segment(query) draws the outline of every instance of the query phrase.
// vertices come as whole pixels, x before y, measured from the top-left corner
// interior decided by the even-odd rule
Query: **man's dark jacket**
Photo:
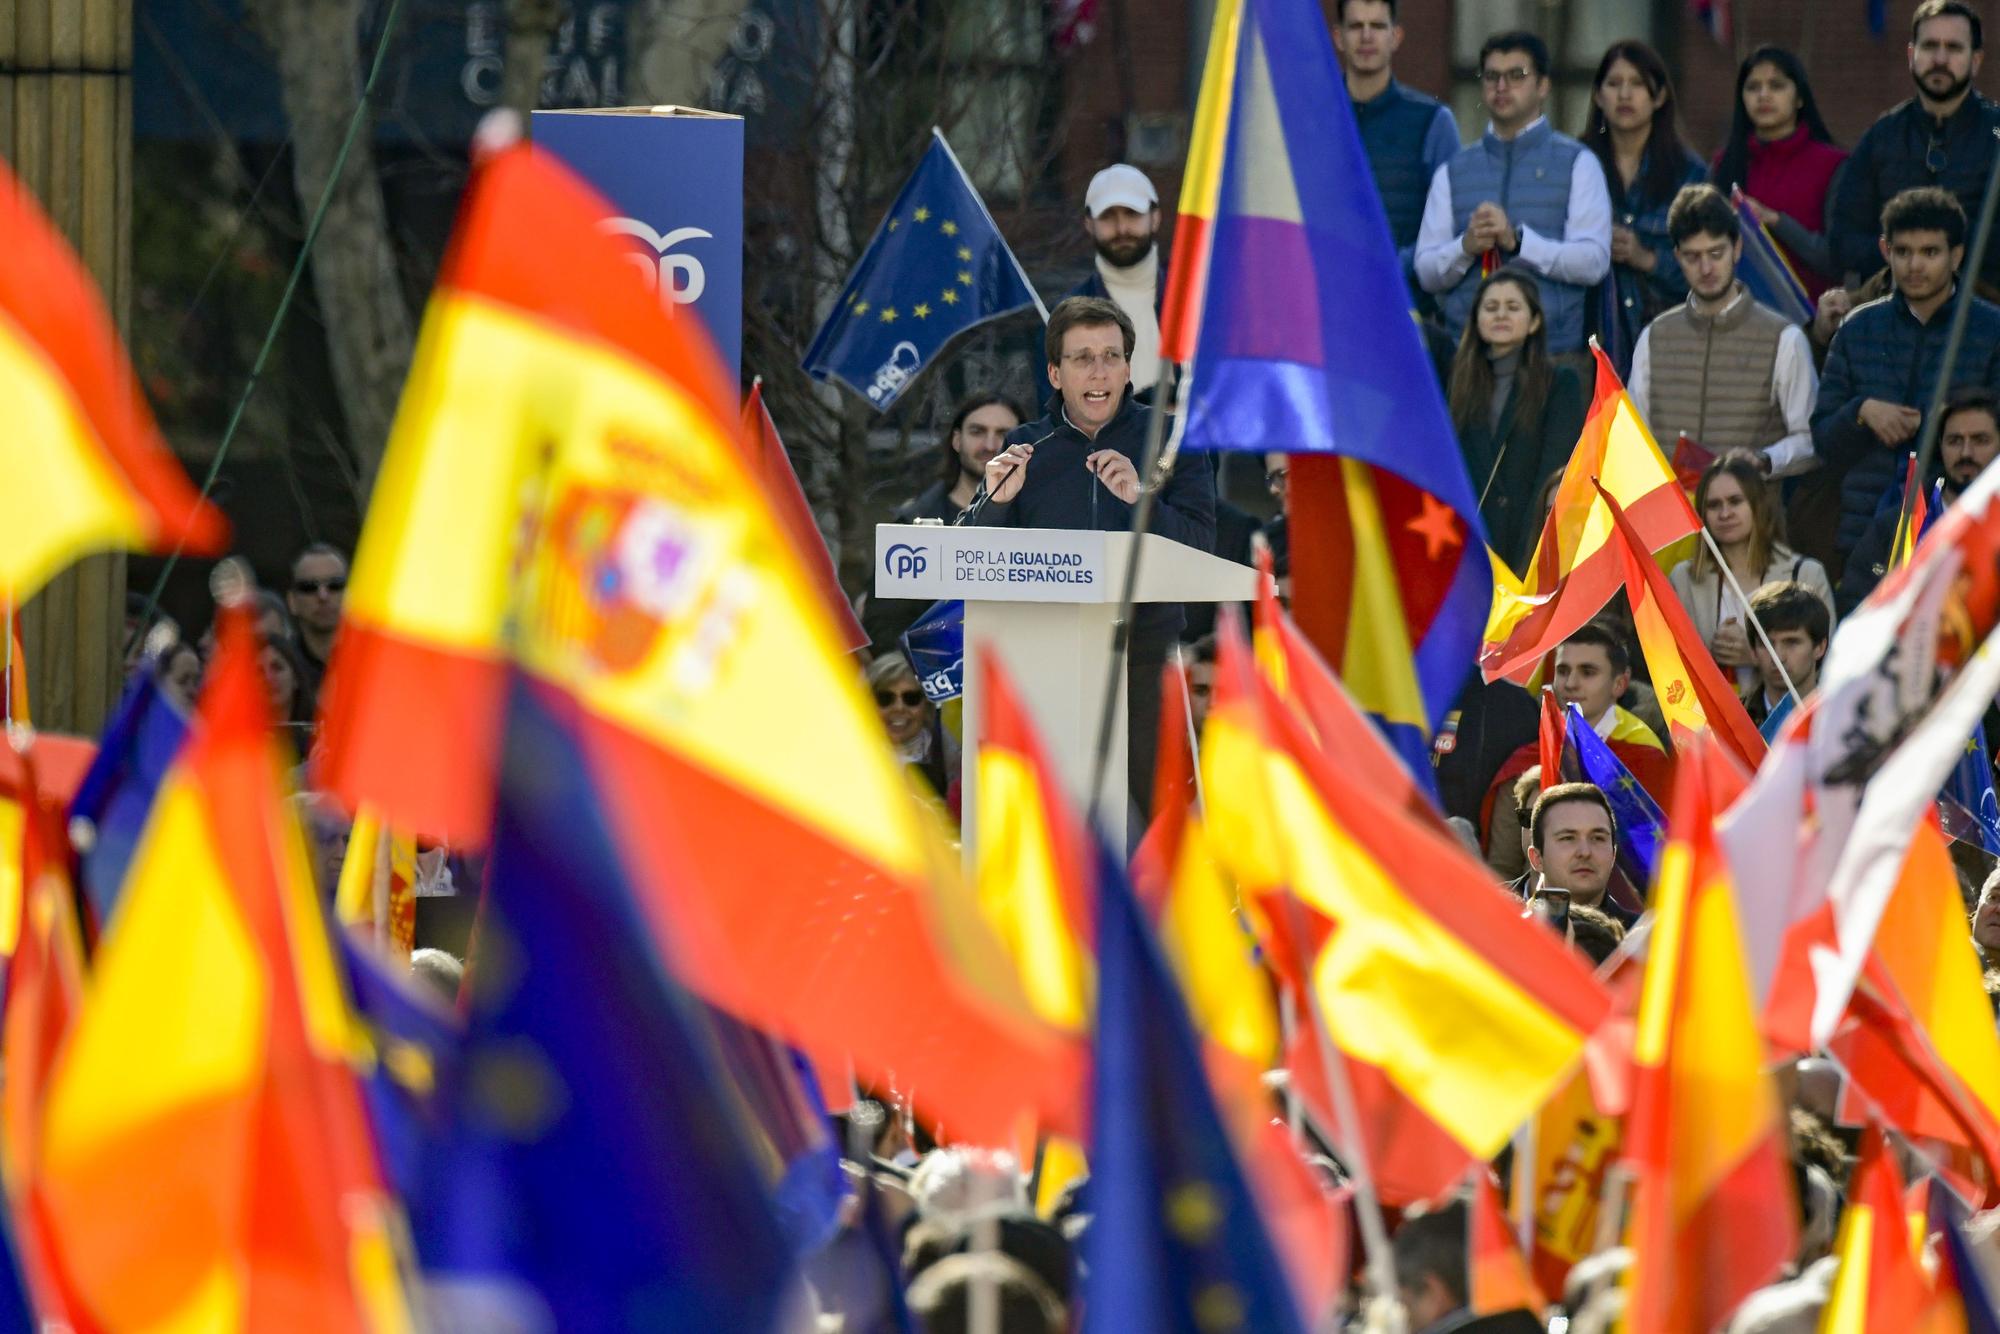
[[[1129,385],[1115,415],[1092,440],[1067,420],[1060,394],[1050,397],[1043,416],[1008,433],[1005,446],[1026,443],[1034,447],[1022,488],[1008,504],[990,503],[977,521],[984,525],[1081,530],[1130,531],[1135,506],[1121,500],[1083,464],[1086,456],[1100,449],[1115,449],[1129,458],[1144,482],[1142,463],[1152,409],[1135,401]],[[1150,532],[1208,553],[1213,549],[1215,534],[1213,465],[1204,453],[1183,452],[1154,504],[1149,524]],[[1133,623],[1133,636],[1169,638],[1178,634],[1184,623],[1180,603],[1142,604]]]
[[[1897,292],[1855,308],[1836,334],[1823,368],[1812,424],[1814,449],[1829,468],[1840,470],[1840,506],[1835,546],[1843,553],[1856,549],[1885,495],[1899,490],[1916,437],[1904,446],[1888,448],[1857,418],[1863,401],[1872,398],[1927,410],[1942,364],[1956,293],[1925,322],[1920,322]],[[1981,387],[2000,393],[2000,308],[1976,298],[1968,317],[1965,338],[1953,371],[1951,389]]]
[[[1979,213],[1987,174],[1996,163],[1995,129],[2000,129],[2000,105],[1973,90],[1953,115],[1940,123],[1914,97],[1883,114],[1864,133],[1840,171],[1827,220],[1834,260],[1842,272],[1855,272],[1863,281],[1886,266],[1878,246],[1882,208],[1898,193],[1915,187],[1938,186],[1952,192],[1965,212],[1969,232]],[[1982,266],[1982,279],[1990,285],[2000,284],[2000,245],[1989,249]]]

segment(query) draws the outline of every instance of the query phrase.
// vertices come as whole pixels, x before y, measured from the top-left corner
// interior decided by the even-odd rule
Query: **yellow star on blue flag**
[[[802,365],[815,379],[839,381],[866,398],[878,412],[890,408],[952,338],[979,323],[1029,307],[1047,319],[1039,298],[942,134],[934,130],[931,146],[891,206],[804,357]],[[912,320],[902,316],[922,309]]]

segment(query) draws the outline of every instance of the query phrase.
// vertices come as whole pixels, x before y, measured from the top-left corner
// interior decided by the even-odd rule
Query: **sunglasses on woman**
[[[899,691],[879,689],[874,692],[875,703],[880,707],[887,707],[899,702],[906,707],[917,707],[926,702],[926,698],[920,689],[907,689]]]

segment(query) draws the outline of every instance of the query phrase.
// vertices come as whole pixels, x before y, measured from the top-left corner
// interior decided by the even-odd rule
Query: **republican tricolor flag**
[[[1422,338],[1322,12],[1311,0],[1243,0],[1218,6],[1203,82],[1162,323],[1163,354],[1190,366],[1178,428],[1180,448],[1293,453],[1290,497],[1293,604],[1299,624],[1421,783],[1430,785],[1430,737],[1460,690],[1493,594],[1477,505]]]

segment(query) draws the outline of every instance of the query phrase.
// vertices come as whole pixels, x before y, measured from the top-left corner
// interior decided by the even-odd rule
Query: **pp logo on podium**
[[[886,550],[884,564],[886,573],[895,578],[915,578],[921,576],[928,566],[927,548],[906,543],[895,543]]]

